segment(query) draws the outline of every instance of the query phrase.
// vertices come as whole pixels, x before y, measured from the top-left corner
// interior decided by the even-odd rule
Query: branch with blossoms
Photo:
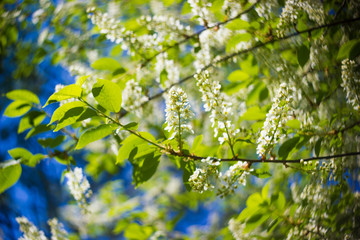
[[[310,33],[317,30],[324,28],[332,27],[344,24],[355,22],[360,20],[360,17],[356,17],[358,18],[348,19],[318,26],[303,30],[298,32],[292,33],[282,37],[276,38],[272,38],[272,39],[243,50],[226,55],[217,59],[212,63],[207,65],[200,70],[200,72],[204,71],[212,67],[214,67],[218,64],[227,61],[244,54],[266,46],[274,43],[292,38],[305,33]],[[160,97],[166,92],[170,90],[171,87],[181,84],[193,78],[197,74],[195,73],[181,79],[181,80],[176,83],[172,84],[168,87],[158,93],[148,97],[148,101],[145,102],[141,105],[143,106],[151,101]]]

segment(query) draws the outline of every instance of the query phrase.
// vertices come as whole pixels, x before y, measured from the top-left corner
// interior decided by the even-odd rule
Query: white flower
[[[280,37],[284,36],[285,30],[293,26],[296,22],[300,11],[303,10],[308,14],[309,18],[318,24],[324,24],[325,16],[322,2],[319,0],[287,0],[281,14],[280,19],[278,26],[277,35]]]
[[[165,113],[166,111],[166,119],[167,127],[164,129],[170,132],[175,131],[171,137],[171,139],[182,134],[185,131],[193,133],[192,127],[188,124],[188,120],[193,117],[193,113],[190,109],[190,105],[186,93],[180,88],[172,87],[169,92],[168,98],[167,99]]]
[[[131,79],[132,80],[127,81],[124,89],[122,93],[122,107],[129,112],[133,112],[138,116],[142,115],[141,114],[141,105],[149,99],[146,96],[142,95],[142,89],[139,85],[135,80]]]
[[[49,227],[50,225],[51,235],[51,240],[63,240],[68,239],[68,234],[64,228],[63,224],[59,222],[57,218],[53,218],[48,221]]]
[[[173,84],[178,82],[180,78],[180,73],[178,68],[175,64],[173,60],[168,60],[167,57],[167,53],[160,53],[156,58],[156,62],[155,69],[157,76],[157,82],[161,83],[160,82],[161,75],[164,70],[167,72],[167,77],[166,81],[161,84],[161,88],[166,88]]]
[[[262,158],[266,158],[266,154],[269,153],[280,138],[280,128],[285,125],[288,117],[288,112],[290,108],[288,104],[292,101],[292,97],[289,94],[289,90],[284,82],[282,83],[276,97],[273,101],[272,107],[265,117],[267,117],[263,127],[260,133],[260,136],[257,141],[258,144],[257,149],[257,154]]]
[[[92,192],[90,188],[90,185],[87,179],[83,174],[83,172],[81,168],[77,167],[75,167],[75,169],[66,173],[65,176],[67,179],[67,184],[69,188],[70,192],[78,203],[81,208],[86,212],[87,210],[86,208],[88,204],[87,203],[87,198],[89,198],[92,194]]]
[[[38,230],[36,226],[35,226],[25,217],[17,217],[16,220],[19,224],[20,225],[20,229],[23,233],[24,234],[23,236],[18,239],[20,240],[47,240],[43,231]]]
[[[353,68],[355,67],[355,61],[347,59],[342,60],[342,74],[341,76],[343,81],[341,85],[345,90],[348,103],[353,106],[355,110],[360,111],[360,79],[358,74],[356,74]]]
[[[222,136],[218,138],[218,139],[221,144],[229,140],[229,137],[234,138],[239,131],[232,123],[231,125],[232,107],[232,103],[227,99],[227,95],[221,92],[221,86],[219,82],[210,80],[210,76],[208,71],[204,71],[195,75],[199,89],[202,94],[202,100],[204,103],[204,107],[205,111],[210,112],[210,121],[214,130],[214,137],[218,137],[219,132]]]
[[[193,16],[198,17],[198,20],[201,25],[206,26],[214,24],[212,20],[213,18],[212,14],[210,10],[211,5],[212,5],[210,1],[206,0],[187,0],[187,1],[191,7],[191,8],[193,15]]]

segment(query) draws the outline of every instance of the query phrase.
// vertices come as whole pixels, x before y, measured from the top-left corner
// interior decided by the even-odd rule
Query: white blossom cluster
[[[242,9],[242,8],[239,2],[235,0],[224,0],[224,1],[222,8],[223,12],[224,10],[225,15],[226,15],[231,18],[232,18],[238,15]]]
[[[127,31],[121,24],[121,22],[113,18],[109,17],[107,13],[104,13],[96,12],[95,6],[87,9],[87,11],[89,14],[88,16],[93,24],[98,26],[99,29],[102,34],[106,34],[107,39],[118,44],[119,43],[123,42],[125,38],[128,38],[131,34],[131,32]]]
[[[139,83],[134,80],[134,79],[130,79],[132,80],[127,81],[124,89],[122,93],[122,107],[129,112],[132,112],[139,116],[141,115],[141,105],[148,100],[148,97],[142,95],[142,89],[139,84]]]
[[[156,81],[160,83],[162,71],[166,71],[167,75],[167,78],[165,82],[161,84],[161,87],[166,88],[167,88],[171,85],[179,81],[180,77],[180,74],[179,69],[174,62],[174,60],[169,60],[168,57],[167,52],[159,54],[156,58],[155,70],[157,75]]]
[[[177,19],[172,16],[158,15],[154,15],[156,16],[142,16],[140,20],[142,22],[140,23],[145,23],[148,29],[149,30],[153,30],[157,32],[159,36],[163,37],[161,38],[169,37],[169,40],[177,40],[176,38],[180,36],[181,37],[188,36],[192,34],[192,32],[190,26],[186,26],[182,24],[181,24],[180,20]]]
[[[208,26],[213,24],[212,18],[213,18],[210,8],[212,5],[210,1],[206,0],[187,0],[187,1],[191,7],[192,12],[193,16],[198,17],[199,24],[204,26]]]
[[[282,83],[276,97],[274,98],[272,106],[270,110],[266,116],[266,120],[262,129],[260,133],[260,136],[257,141],[258,144],[257,149],[257,153],[262,159],[266,158],[266,154],[269,153],[277,142],[279,141],[281,133],[279,129],[285,125],[288,117],[288,113],[290,108],[288,103],[292,102],[292,97],[289,93],[290,91],[287,87],[285,83]]]
[[[51,235],[51,240],[63,240],[68,239],[68,234],[66,230],[64,228],[63,224],[59,222],[57,218],[53,218],[48,221],[49,227],[50,225]]]
[[[32,224],[27,218],[23,216],[24,217],[17,217],[16,220],[19,224],[20,225],[20,229],[23,233],[23,236],[18,239],[20,240],[47,240],[47,239],[43,231],[36,229],[38,228]],[[50,225],[51,235],[51,240],[64,240],[68,239],[68,234],[66,230],[64,228],[63,224],[59,222],[57,218],[53,218],[48,221],[49,227]]]
[[[240,222],[233,218],[232,218],[229,220],[228,227],[233,236],[235,240],[240,240],[247,239],[249,236],[249,234],[247,233],[244,234],[243,232],[245,227],[245,224]]]
[[[325,16],[322,2],[319,0],[287,0],[281,14],[277,32],[278,37],[283,37],[286,29],[290,28],[294,23],[295,25],[300,11],[303,10],[308,14],[309,18],[318,24],[323,24],[325,20]]]
[[[220,165],[220,161],[217,160],[209,157],[201,160],[204,166],[200,168],[196,168],[196,169],[189,179],[189,183],[191,187],[192,190],[196,192],[202,193],[205,191],[216,188],[215,187],[215,186],[210,183],[209,179],[211,175],[213,175],[217,178],[219,174],[218,167]]]
[[[320,184],[307,184],[300,194],[295,191],[297,185],[293,184],[291,188],[292,192],[292,196],[294,200],[299,206],[295,213],[295,217],[299,217],[304,215],[304,213],[309,216],[308,222],[303,225],[301,229],[297,226],[296,226],[290,230],[287,236],[287,239],[302,238],[312,239],[317,236],[318,233],[325,237],[328,230],[320,225],[322,221],[329,221],[327,212],[319,214],[320,210],[325,208],[326,210],[331,204],[331,197],[330,199],[332,189],[325,188]]]
[[[210,112],[210,121],[214,130],[214,137],[218,137],[219,142],[221,144],[230,139],[228,138],[234,138],[239,131],[239,129],[235,130],[235,126],[231,122],[232,111],[231,106],[232,106],[231,102],[227,99],[227,95],[221,92],[220,93],[221,86],[219,82],[210,80],[210,75],[208,71],[204,71],[199,73],[195,75],[197,81],[197,85],[202,93],[202,100],[205,104],[204,105],[205,111]],[[220,134],[220,137],[217,136]]]
[[[181,137],[182,133],[185,131],[193,133],[192,126],[187,122],[193,117],[193,113],[190,109],[190,105],[186,93],[180,88],[172,87],[169,92],[168,98],[167,99],[165,113],[166,111],[166,119],[167,127],[164,129],[170,132],[175,131],[170,138],[171,140],[176,136]],[[179,142],[180,146],[182,144]]]
[[[231,31],[230,30],[226,28],[221,27],[218,29],[212,29],[204,31],[199,35],[199,39],[200,45],[196,46],[201,48],[200,49],[195,55],[195,59],[194,66],[197,71],[199,71],[203,68],[208,65],[212,62],[211,49],[211,47],[221,47],[228,40],[231,35]]]
[[[66,173],[65,176],[67,179],[67,184],[69,188],[70,192],[78,203],[80,207],[84,210],[85,214],[88,210],[87,209],[87,198],[91,197],[92,193],[91,188],[90,190],[90,185],[87,179],[83,174],[83,172],[81,168],[77,167],[75,167],[75,169]]]
[[[20,240],[47,240],[47,239],[43,231],[38,230],[36,226],[35,226],[25,217],[17,217],[16,220],[19,224],[20,225],[20,229],[23,233],[23,236],[18,239]]]
[[[134,54],[131,47],[134,45],[138,44],[138,40],[133,32],[128,30],[123,27],[120,21],[115,19],[111,17],[106,13],[101,13],[96,11],[95,7],[87,8],[87,12],[90,14],[88,16],[93,24],[97,26],[100,30],[100,33],[105,34],[107,39],[118,44],[121,43],[122,50],[129,50],[132,55]],[[144,35],[142,40],[146,43],[151,45],[149,40],[154,40],[155,36],[153,39],[149,39],[149,35],[147,39]]]
[[[341,74],[342,80],[343,81],[341,85],[345,90],[348,103],[352,105],[356,111],[360,111],[360,77],[355,73],[354,69],[355,65],[355,61],[347,59],[343,59],[341,69],[342,70]]]
[[[225,197],[226,195],[231,194],[234,192],[238,185],[242,185],[245,186],[246,184],[246,177],[249,173],[247,168],[248,164],[248,163],[239,161],[235,164],[231,165],[229,169],[222,175],[220,173],[220,178],[223,182],[221,188],[222,189],[219,189],[217,194],[221,197]]]
[[[262,1],[256,5],[255,9],[259,16],[264,18],[269,20],[272,14],[272,8],[273,8],[278,5],[276,0],[269,0],[265,1]]]
[[[130,54],[132,55],[136,54],[134,49],[155,49],[159,51],[162,47],[161,43],[165,40],[163,36],[156,33],[150,35],[146,34],[138,36],[133,32],[123,27],[120,21],[115,19],[111,17],[106,13],[102,13],[95,11],[97,10],[93,7],[86,10],[89,14],[88,16],[91,20],[93,24],[97,26],[100,30],[100,33],[105,34],[107,39],[118,44],[121,43],[122,50],[129,50]]]

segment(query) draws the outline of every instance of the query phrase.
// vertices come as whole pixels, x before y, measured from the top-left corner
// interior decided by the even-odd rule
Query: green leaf
[[[117,124],[102,124],[102,125],[94,127],[91,128],[86,130],[80,137],[75,149],[80,149],[84,147],[88,144],[95,141],[99,140],[109,135],[115,130],[119,127],[118,126]]]
[[[122,166],[125,162],[125,160],[129,158],[130,154],[136,146],[143,144],[148,144],[148,142],[140,138],[135,135],[130,135],[121,143],[122,145],[119,150],[117,157],[116,164],[121,164]],[[139,132],[139,134],[143,137],[152,141],[156,141],[156,140],[150,133],[146,132]]]
[[[37,126],[30,130],[26,136],[25,139],[27,139],[41,133],[49,131],[54,129],[56,127],[52,126],[49,126],[45,124],[41,124]]]
[[[266,213],[260,212],[250,217],[246,222],[245,229],[244,227],[243,233],[247,233],[250,232],[259,226],[267,220],[270,216],[270,215]]]
[[[48,106],[46,105],[50,104],[64,100],[81,97],[82,90],[80,86],[76,84],[72,84],[72,85],[65,86],[65,87],[56,92],[50,96],[46,103],[43,107]]]
[[[261,120],[266,118],[266,113],[262,112],[258,106],[255,106],[248,109],[247,110],[243,115],[241,118],[245,120],[251,121],[254,120]]]
[[[77,122],[80,122],[84,120],[92,117],[97,116],[97,113],[93,110],[89,108],[85,108],[77,107],[79,108],[74,108],[69,110],[64,116],[63,118],[59,120],[54,131],[55,132],[59,131],[60,130],[65,127]]]
[[[92,89],[92,92],[95,98],[100,105],[106,109],[110,111],[115,113],[119,112],[121,108],[122,98],[122,89],[117,84],[107,80],[98,79],[96,83],[94,85]]]
[[[228,80],[232,82],[234,82],[248,80],[250,77],[247,73],[241,70],[237,70],[233,71],[228,77]]]
[[[24,132],[24,131],[37,126],[43,121],[46,116],[47,115],[43,112],[37,111],[31,111],[25,115],[20,121],[18,129],[18,134]]]
[[[45,156],[44,155],[39,153],[40,154],[36,154],[32,156],[29,160],[29,161],[23,163],[26,165],[31,167],[35,167],[37,163],[41,160],[45,158]]]
[[[60,135],[55,138],[45,138],[37,139],[38,143],[44,147],[54,148],[58,146],[65,140],[65,136],[64,135]]]
[[[272,204],[273,202],[274,204],[279,210],[283,210],[285,206],[286,202],[286,199],[284,193],[280,191],[277,195],[273,196],[272,200]]]
[[[31,152],[24,148],[16,148],[8,150],[9,155],[14,159],[17,160],[21,159],[22,162],[30,160],[33,155]]]
[[[126,239],[138,240],[149,239],[153,231],[151,227],[147,226],[140,226],[140,225],[136,223],[132,223],[128,225],[125,230],[124,235]]]
[[[137,163],[133,162],[132,161],[133,169],[133,180],[136,186],[140,185],[141,183],[145,182],[151,178],[155,173],[157,169],[161,154],[156,154],[154,151],[150,153],[145,155],[139,159],[138,159]]]
[[[341,60],[346,58],[353,59],[360,54],[360,39],[354,39],[347,42],[340,47],[337,57],[338,60]]]
[[[77,79],[75,84],[81,87],[86,80],[91,76],[89,75],[85,75],[87,76],[82,76]]]
[[[287,126],[294,129],[300,129],[301,125],[301,122],[299,120],[295,119],[291,120],[289,120],[286,122],[286,126]]]
[[[56,109],[52,115],[51,119],[49,123],[50,124],[63,118],[68,111],[74,108],[78,108],[79,106],[82,110],[86,105],[86,104],[82,102],[78,101],[76,101],[72,102],[66,103],[62,105],[58,108]]]
[[[321,145],[323,138],[319,138],[316,143],[315,146],[315,155],[318,157],[320,154],[321,149]]]
[[[268,197],[268,195],[270,183],[269,181],[262,189],[261,193],[261,197],[264,199],[267,199]]]
[[[250,27],[250,24],[247,22],[241,19],[236,19],[232,21],[227,24],[226,23],[226,28],[227,28],[234,31],[236,30],[247,29]]]
[[[297,58],[298,62],[301,67],[305,67],[304,66],[307,62],[309,60],[310,52],[309,48],[304,45],[301,45],[297,50]]]
[[[165,87],[165,83],[168,78],[168,74],[166,70],[167,69],[163,69],[160,74],[160,84],[164,87]]]
[[[192,147],[190,151],[191,152],[195,152],[198,147],[201,143],[203,139],[203,135],[199,135],[197,136],[196,136],[193,142]]]
[[[116,60],[111,58],[104,57],[106,58],[101,58],[92,63],[91,66],[93,69],[100,70],[108,70],[112,72],[119,68],[121,68],[121,64]]]
[[[0,169],[0,193],[4,192],[5,190],[9,188],[17,182],[21,175],[22,169],[20,164],[16,164],[3,168]]]
[[[139,126],[139,124],[135,122],[131,122],[127,124],[122,127],[122,129],[133,130],[137,130]]]
[[[23,115],[29,111],[32,107],[28,102],[25,102],[20,100],[16,100],[8,105],[4,112],[4,116],[11,117],[17,117]]]
[[[254,169],[256,170],[249,172],[254,176],[255,176],[259,178],[267,178],[272,176],[272,174],[266,170],[260,169]]]
[[[288,155],[295,147],[299,141],[300,139],[300,137],[295,137],[293,138],[288,140],[283,143],[280,147],[278,151],[278,154],[280,158],[284,160],[285,159],[289,156]]]
[[[73,102],[71,102],[63,105],[58,108],[53,114],[53,115],[49,124],[53,123],[54,121],[58,121],[57,124],[56,129],[55,127],[54,132],[58,131],[63,128],[76,122],[82,121],[88,118],[96,116],[97,114],[93,109],[87,108],[87,104],[77,101]]]
[[[19,90],[14,90],[7,93],[6,96],[8,98],[14,100],[20,100],[24,102],[31,103],[39,104],[40,103],[39,98],[35,94],[30,91],[23,89],[17,89]]]

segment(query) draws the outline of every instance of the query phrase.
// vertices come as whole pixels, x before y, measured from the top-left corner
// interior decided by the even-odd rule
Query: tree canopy
[[[2,98],[2,121],[16,121],[17,147],[3,143],[5,154],[0,165],[0,204],[11,213],[11,190],[31,182],[24,174],[41,175],[49,185],[49,179],[57,179],[45,190],[47,195],[58,199],[58,204],[46,210],[45,219],[37,220],[23,210],[15,213],[21,239],[306,239],[360,239],[360,65],[360,3],[355,0],[328,1],[314,0],[165,0],[59,1],[41,0],[37,2],[8,0],[0,2],[0,42]],[[0,238],[12,238],[6,232],[0,232]],[[65,189],[57,193],[48,189]]]

